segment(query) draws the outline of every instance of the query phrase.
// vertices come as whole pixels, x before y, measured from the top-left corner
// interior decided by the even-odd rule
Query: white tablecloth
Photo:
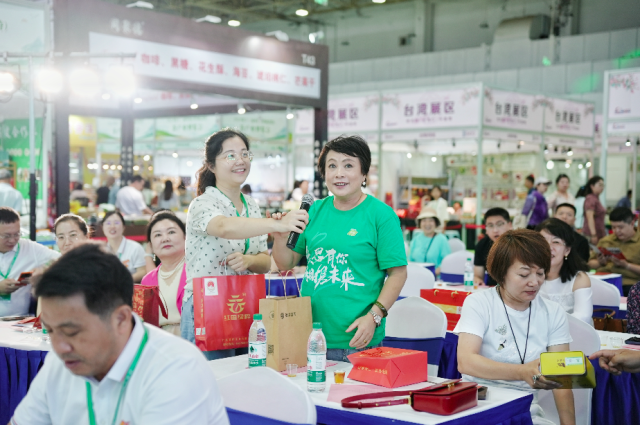
[[[51,344],[42,340],[42,333],[29,334],[23,333],[22,328],[13,327],[12,324],[17,322],[4,322],[0,321],[0,346],[29,351],[32,350],[47,351],[51,351]]]
[[[333,370],[344,370],[348,374],[352,367],[351,363],[338,362],[338,364],[327,368],[327,389],[322,393],[308,393],[315,405],[327,408],[356,412],[360,414],[404,421],[419,424],[437,424],[450,421],[479,412],[497,407],[503,404],[529,395],[529,393],[501,388],[489,388],[487,400],[478,402],[478,406],[455,415],[447,416],[441,416],[415,411],[408,405],[391,406],[359,410],[342,408],[340,404],[327,401],[330,387],[333,383]],[[210,361],[209,364],[217,380],[246,369],[248,364],[247,355]],[[289,379],[306,391],[306,373],[298,373],[297,377]],[[423,388],[429,385],[427,382],[410,386],[396,388],[392,390],[406,390]],[[364,383],[345,378],[345,385],[363,385]],[[430,377],[431,382],[443,382],[444,378]],[[372,385],[371,388],[381,388]]]

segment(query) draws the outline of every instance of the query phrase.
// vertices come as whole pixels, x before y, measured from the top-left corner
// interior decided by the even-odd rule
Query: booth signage
[[[3,121],[0,125],[0,149],[7,152],[11,161],[15,163],[17,173],[15,186],[25,199],[29,199],[29,170],[30,160],[29,137],[29,119],[10,119]],[[39,130],[42,128],[42,118],[35,118],[35,157],[37,173],[41,181],[42,159],[41,155],[42,139],[42,135]],[[38,184],[37,199],[42,199],[42,183]]]
[[[288,130],[286,117],[284,113],[278,111],[276,112],[266,112],[240,115],[238,114],[226,114],[221,116],[222,122],[222,126],[237,129],[245,134],[251,140],[258,141],[281,140],[287,140]]]
[[[614,122],[608,124],[608,134],[635,134],[640,133],[640,122]]]
[[[479,125],[480,96],[481,98],[480,87],[472,87],[465,89],[458,89],[422,92],[418,93],[384,94],[382,100],[382,130],[397,129],[468,127]]]
[[[536,132],[541,132],[543,128],[543,97],[525,94],[491,89],[485,86],[484,107],[484,124],[488,126]]]
[[[610,119],[640,118],[640,71],[633,73],[617,73],[609,76],[609,108],[608,115]]]
[[[545,133],[557,134],[593,138],[595,116],[594,105],[586,103],[554,98],[545,98]]]
[[[316,99],[320,99],[320,69],[237,56],[197,49],[91,32],[90,37],[90,52],[95,53],[115,53],[125,51],[139,52],[134,61],[134,72],[138,75],[181,81],[196,82],[209,85],[230,87],[248,90],[298,96]]]
[[[23,5],[0,3],[0,51],[17,52],[40,52],[45,51],[48,44],[46,29],[47,27],[47,22],[43,5]]]
[[[379,104],[380,98],[377,94],[372,96],[364,96],[345,98],[330,99],[328,103],[328,125],[329,133],[335,133],[361,131],[375,131],[378,129],[379,115]]]
[[[423,131],[401,132],[385,132],[382,136],[383,142],[414,141],[421,141],[443,139],[468,139],[475,138],[477,134],[477,130],[442,130],[440,131]]]
[[[219,116],[213,115],[202,115],[200,116],[179,117],[171,118],[157,118],[155,124],[155,139],[159,141],[180,140],[193,140],[197,139],[203,142],[213,133],[219,130],[221,126]]]
[[[296,116],[295,121],[295,126],[294,133],[298,135],[305,135],[314,133],[314,122],[315,124],[314,109],[302,109],[294,112]]]

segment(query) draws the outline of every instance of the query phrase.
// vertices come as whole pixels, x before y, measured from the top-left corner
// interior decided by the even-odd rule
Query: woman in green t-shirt
[[[380,345],[385,335],[383,318],[397,299],[406,279],[406,259],[402,234],[399,220],[393,209],[375,198],[362,193],[371,162],[371,154],[367,143],[358,136],[342,136],[327,143],[320,154],[318,168],[333,196],[315,201],[309,212],[309,222],[293,251],[286,247],[287,233],[274,233],[273,257],[280,270],[288,270],[295,266],[303,255],[307,256],[307,270],[302,284],[301,295],[311,297],[313,320],[322,323],[327,342],[329,360],[348,361],[346,355]]]

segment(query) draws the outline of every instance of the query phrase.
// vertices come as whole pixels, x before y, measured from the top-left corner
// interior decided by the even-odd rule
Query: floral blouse
[[[640,334],[640,282],[638,282],[630,289],[627,300],[627,317],[628,321],[627,328],[627,332],[633,334]]]

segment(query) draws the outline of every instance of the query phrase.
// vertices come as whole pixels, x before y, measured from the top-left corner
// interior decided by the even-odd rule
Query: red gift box
[[[441,289],[421,289],[420,294],[421,298],[425,299],[443,310],[447,318],[447,331],[453,331],[459,320],[464,300],[471,294],[470,292]]]
[[[427,352],[387,347],[380,347],[352,354],[348,356],[353,367],[347,378],[390,388],[399,387],[427,381],[428,375]]]
[[[145,322],[159,327],[159,313],[162,309],[162,314],[165,319],[168,318],[168,313],[162,300],[161,301],[160,291],[158,286],[149,286],[137,284],[134,284],[133,303],[133,311]]]

